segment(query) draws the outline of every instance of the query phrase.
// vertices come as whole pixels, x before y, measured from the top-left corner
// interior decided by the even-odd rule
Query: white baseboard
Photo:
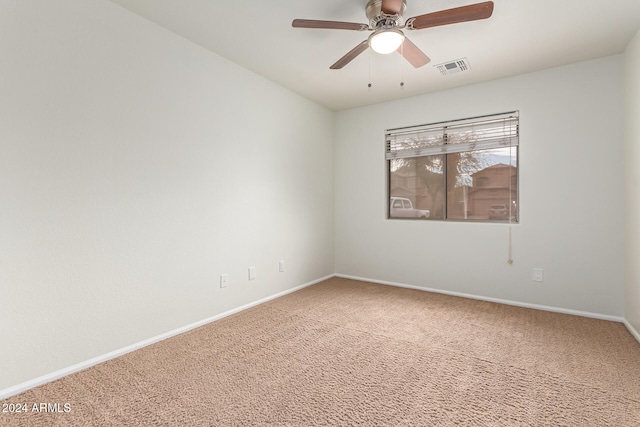
[[[334,276],[355,280],[412,289],[473,299],[527,308],[573,315],[598,319],[626,323],[624,317],[613,316],[602,314],[542,305],[521,302],[489,297],[437,289],[386,281],[340,274]]]
[[[640,341],[640,333],[625,319],[620,317],[535,304],[526,303],[438,289],[422,287],[393,282],[340,274],[332,274],[304,284],[222,313],[142,341],[111,352],[50,373],[0,391],[0,400],[6,399],[35,387],[39,386],[128,353],[204,325],[211,323],[228,316],[326,280],[333,277],[337,277],[399,287],[449,295],[522,307],[612,321],[622,322],[639,343]]]
[[[625,318],[624,323],[624,324],[629,331],[640,344],[640,332],[638,332]]]
[[[267,297],[208,318],[167,332],[122,348],[50,373],[8,388],[0,390],[0,400],[6,399],[35,387],[39,386],[93,366],[174,336],[213,322],[228,316],[285,295],[291,293],[334,277],[333,274],[324,277]]]

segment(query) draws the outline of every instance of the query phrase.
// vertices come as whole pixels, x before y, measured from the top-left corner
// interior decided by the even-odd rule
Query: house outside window
[[[386,153],[388,180],[387,219],[401,218],[392,213],[390,207],[391,199],[400,197],[411,201],[414,215],[403,214],[402,218],[425,218],[435,220],[518,222],[518,177],[519,115],[515,112],[386,131]],[[429,211],[428,215],[420,214]]]

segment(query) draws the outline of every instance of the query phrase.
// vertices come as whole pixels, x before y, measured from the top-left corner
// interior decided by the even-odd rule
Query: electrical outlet
[[[285,270],[285,262],[284,260],[280,260],[279,263],[279,272],[284,272]]]
[[[228,283],[228,275],[226,274],[221,274],[220,277],[220,288],[224,288],[227,287]]]
[[[256,278],[255,266],[254,268],[253,266],[248,268],[248,276],[249,280],[255,280]]]
[[[532,272],[532,281],[535,282],[543,282],[543,276],[544,270],[541,268],[534,268]]]

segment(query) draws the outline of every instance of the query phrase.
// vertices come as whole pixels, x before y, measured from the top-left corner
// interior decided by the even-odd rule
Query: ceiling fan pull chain
[[[369,50],[369,80],[368,87],[370,91],[372,86],[371,79],[371,50]]]
[[[404,59],[403,61],[404,55],[404,42],[400,47],[400,72],[401,76],[400,87],[402,89],[404,89]]]

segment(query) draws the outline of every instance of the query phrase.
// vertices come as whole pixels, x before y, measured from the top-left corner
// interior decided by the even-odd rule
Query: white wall
[[[618,317],[623,316],[624,225],[622,208],[624,201],[622,106],[622,57],[618,55],[601,59],[398,101],[340,112],[336,115],[335,166],[335,205],[336,273],[466,294]],[[385,220],[386,190],[383,133],[385,129],[511,111],[520,110],[520,224],[513,227],[513,265],[508,264],[508,225],[452,222]],[[531,273],[533,267],[544,268],[544,284],[532,284]]]
[[[16,0],[0,2],[0,254],[0,390],[329,275],[333,273],[333,113],[104,0]],[[217,276],[229,273],[230,287],[220,290]],[[257,281],[247,281],[247,266],[257,267]],[[286,260],[286,271],[278,274],[278,259]]]
[[[640,72],[640,30],[625,51],[624,61],[625,105],[625,175],[626,187],[625,195],[626,233],[625,319],[637,333],[640,333],[640,212],[640,169],[638,165],[640,161]]]

